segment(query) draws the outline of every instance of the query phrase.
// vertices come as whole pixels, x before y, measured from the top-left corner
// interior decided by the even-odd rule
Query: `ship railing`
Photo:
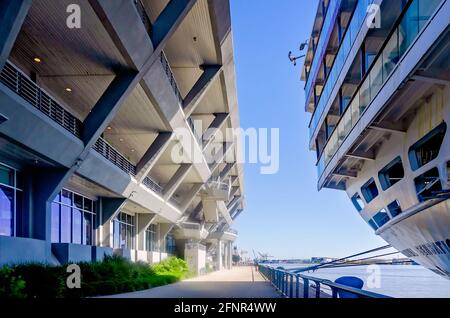
[[[118,151],[113,147],[103,138],[99,138],[95,144],[94,143],[93,149],[95,150],[109,161],[118,167],[123,171],[133,176],[137,175],[136,174],[136,169],[134,165]]]
[[[369,291],[351,287],[333,282],[329,280],[291,272],[260,264],[258,264],[258,270],[281,294],[287,298],[311,298],[309,297],[315,298],[328,297],[324,295],[327,295],[332,298],[338,298],[340,292],[350,293],[360,298],[392,298],[389,296]],[[331,290],[331,295],[327,294],[324,290],[324,286]],[[314,295],[310,295],[311,289],[315,289]]]
[[[0,82],[18,95],[48,117],[74,135],[79,138],[81,138],[82,122],[65,109],[53,98],[45,90],[40,87],[29,78],[13,64],[11,62],[7,61],[0,73]]]

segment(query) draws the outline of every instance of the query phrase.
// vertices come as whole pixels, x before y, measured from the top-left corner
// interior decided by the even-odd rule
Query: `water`
[[[371,288],[371,283],[377,280],[370,279],[375,273],[372,267],[365,266],[338,268],[320,269],[314,272],[304,272],[305,275],[327,279],[333,281],[339,277],[344,276],[355,276],[363,279],[365,283],[363,289],[394,297],[409,298],[450,298],[450,281],[420,266],[410,265],[379,265],[379,285]],[[306,267],[304,264],[299,265],[291,264],[281,264],[273,266],[281,266],[286,269]]]

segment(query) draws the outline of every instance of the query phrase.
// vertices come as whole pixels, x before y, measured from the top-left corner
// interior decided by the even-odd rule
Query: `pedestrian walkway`
[[[230,270],[225,270],[194,278],[170,285],[164,286],[142,291],[111,296],[108,298],[280,298],[280,295],[271,284],[264,279],[259,272],[256,272],[254,267],[236,267]]]

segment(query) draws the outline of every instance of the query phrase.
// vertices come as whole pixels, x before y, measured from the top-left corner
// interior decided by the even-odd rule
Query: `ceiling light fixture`
[[[68,92],[72,92],[72,89],[68,87],[64,89],[66,90],[64,91]]]
[[[40,63],[41,63],[41,59],[37,57],[36,56],[33,60],[35,61],[33,62]]]

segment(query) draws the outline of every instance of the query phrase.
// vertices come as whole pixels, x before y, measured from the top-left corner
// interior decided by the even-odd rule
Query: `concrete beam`
[[[101,218],[99,218],[100,224],[98,225],[103,225],[113,220],[126,204],[127,200],[126,198],[110,198],[102,197],[101,200],[102,207],[101,208],[102,213],[101,214]]]
[[[26,17],[33,1],[29,0],[1,0],[0,5],[0,70],[3,69],[5,63],[9,56]]]
[[[138,83],[137,79],[138,79],[137,73],[133,71],[129,71],[122,74],[117,75],[100,98],[87,117],[84,121],[83,126],[82,139],[86,148],[90,149],[95,143],[113,119],[123,103],[133,91]]]
[[[209,65],[201,67],[204,69],[203,73],[190,91],[186,96],[183,102],[183,107],[186,117],[189,117],[195,110],[202,98],[206,93],[215,79],[219,76],[223,66],[217,65]]]
[[[234,216],[233,215],[233,220],[235,220],[243,211],[243,209],[238,209]]]
[[[187,194],[186,194],[185,198],[182,203],[180,208],[182,212],[185,212],[189,206],[195,198],[197,194],[203,186],[203,183],[196,183],[196,185],[195,183]]]
[[[230,197],[234,197],[240,188],[239,186],[233,186],[230,192]]]
[[[228,210],[232,209],[235,205],[237,205],[242,199],[242,197],[240,196],[235,196],[235,198],[234,196],[232,200],[227,206]]]
[[[203,143],[203,149],[205,149],[213,139],[213,138],[217,132],[221,129],[223,125],[230,116],[230,114],[228,113],[215,113],[214,115],[215,117],[213,121],[205,132],[202,137]]]
[[[214,159],[213,166],[213,167],[211,170],[213,175],[219,167],[221,162],[222,163],[223,163],[229,151],[233,148],[234,144],[235,143],[230,142],[226,142],[224,143],[223,144],[223,148],[222,153],[219,152]],[[220,157],[218,156],[221,155]]]
[[[372,124],[369,128],[373,130],[389,133],[396,133],[404,134],[407,132],[403,129],[394,127],[391,125],[392,126],[382,125],[378,125]]]
[[[152,27],[152,35],[151,39],[154,47],[163,46],[178,27],[187,15],[197,1],[198,0],[171,0],[160,14],[156,20]]]
[[[220,179],[222,180],[226,179],[229,174],[234,167],[235,167],[236,163],[227,163],[227,164],[224,168],[220,174]]]
[[[181,164],[180,166],[174,175],[169,181],[163,190],[163,196],[164,200],[167,200],[171,198],[191,170],[193,166],[192,164]]]
[[[137,165],[136,168],[136,177],[139,183],[143,181],[150,171],[167,148],[171,140],[173,134],[169,132],[160,132],[157,137],[148,149]]]
[[[135,6],[134,1],[122,1],[100,0],[89,0],[89,2],[113,41],[130,67],[139,70],[150,56],[153,52],[153,46],[149,35]]]
[[[51,242],[51,206],[54,199],[69,179],[72,174],[72,170],[76,168],[66,169],[68,168],[50,169],[39,168],[39,169],[33,172],[33,197],[34,195],[33,204],[33,238],[34,238]]]

